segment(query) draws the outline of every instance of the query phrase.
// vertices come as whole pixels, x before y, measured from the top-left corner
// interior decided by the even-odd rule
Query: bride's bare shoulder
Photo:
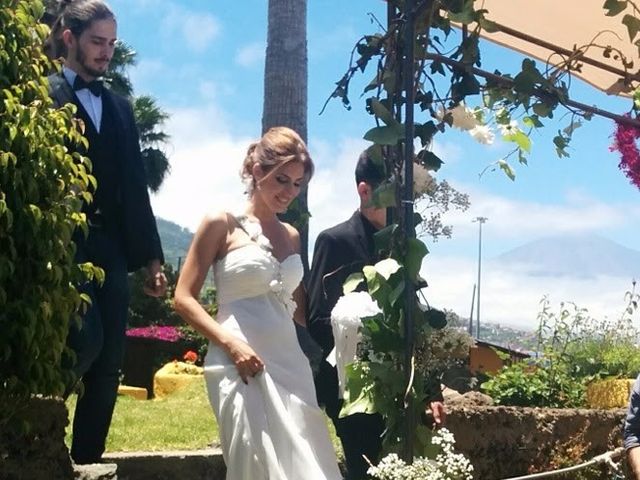
[[[208,212],[201,221],[197,234],[203,235],[209,237],[213,236],[218,237],[227,234],[233,227],[235,223],[233,215],[225,211],[218,211],[216,212]]]
[[[300,239],[300,235],[298,231],[295,227],[288,223],[282,222],[282,224],[285,228],[287,232],[290,239],[294,245],[295,250],[298,254],[300,252],[301,244]]]

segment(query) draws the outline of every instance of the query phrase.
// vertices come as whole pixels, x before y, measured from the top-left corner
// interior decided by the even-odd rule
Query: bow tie
[[[100,96],[104,88],[103,82],[100,80],[93,80],[89,82],[85,81],[80,75],[76,75],[73,85],[73,89],[77,91],[86,88],[90,90],[92,94],[96,96]]]

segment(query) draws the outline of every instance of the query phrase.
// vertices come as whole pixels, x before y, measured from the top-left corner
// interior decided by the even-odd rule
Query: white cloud
[[[171,117],[166,130],[171,136],[173,152],[170,156],[171,172],[159,192],[151,197],[155,215],[175,222],[192,230],[196,229],[204,215],[213,211],[242,209],[244,202],[243,187],[238,174],[246,153],[246,148],[253,139],[247,136],[237,136],[232,133],[225,114],[212,105],[208,105],[199,109],[183,109],[171,111]]]
[[[454,226],[456,237],[471,237],[477,235],[477,224],[470,221],[477,216],[484,216],[488,218],[485,231],[491,236],[502,239],[530,239],[549,234],[556,234],[586,232],[601,232],[630,222],[630,215],[638,216],[638,212],[613,203],[609,203],[584,195],[578,195],[571,191],[563,204],[553,204],[541,202],[513,200],[465,185],[451,183],[460,191],[470,193],[471,208],[465,212],[451,212],[448,221]]]
[[[433,152],[447,165],[452,165],[457,163],[464,158],[464,151],[459,143],[455,143],[450,141],[441,141],[435,140],[433,146]]]
[[[204,214],[213,210],[242,208],[245,201],[242,185],[238,173],[249,143],[256,139],[252,136],[235,134],[227,115],[214,104],[218,89],[213,83],[202,84],[203,94],[208,93],[210,103],[200,108],[178,109],[170,111],[170,118],[166,130],[171,136],[171,172],[159,192],[152,197],[154,214],[195,231]],[[347,219],[358,206],[358,199],[355,187],[354,170],[357,158],[366,145],[363,140],[346,138],[336,145],[316,141],[309,147],[317,170],[309,187],[309,205],[312,215],[310,222],[310,251],[318,232]]]
[[[316,171],[309,187],[308,203],[312,216],[310,222],[310,252],[312,252],[314,240],[319,232],[348,219],[358,207],[359,202],[355,184],[354,173],[356,162],[360,154],[367,144],[363,139],[346,138],[335,144],[315,141],[311,146],[311,153],[315,163]]]
[[[128,72],[130,79],[136,90],[137,95],[138,91],[145,90],[147,86],[152,84],[159,76],[163,75],[171,69],[162,61],[155,59],[141,59],[137,64],[129,68]]]
[[[265,54],[265,46],[263,42],[255,42],[241,47],[237,52],[235,59],[235,63],[243,67],[248,68],[259,66],[264,62]]]
[[[540,310],[540,300],[547,294],[553,311],[558,312],[560,302],[574,302],[580,307],[586,308],[592,316],[599,318],[607,317],[611,319],[618,319],[624,308],[624,293],[632,287],[629,278],[603,276],[589,279],[566,276],[532,276],[522,272],[501,269],[489,262],[483,262],[481,281],[481,306],[480,311],[481,321],[532,329],[538,325],[537,315]],[[455,257],[438,257],[428,255],[424,261],[421,274],[427,279],[429,286],[425,292],[430,303],[436,307],[451,309],[465,318],[469,316],[474,285],[477,281],[477,263],[472,260]],[[635,317],[636,325],[640,319],[637,313]]]
[[[178,4],[172,4],[168,6],[164,24],[169,34],[177,32],[183,37],[174,41],[184,41],[187,47],[194,52],[200,53],[207,49],[213,40],[217,37],[221,30],[220,22],[212,14],[189,10]]]

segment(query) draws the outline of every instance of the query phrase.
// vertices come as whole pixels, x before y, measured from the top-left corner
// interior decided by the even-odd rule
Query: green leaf
[[[479,22],[480,25],[482,29],[483,30],[488,33],[493,33],[501,31],[498,25],[498,24],[494,22],[483,17],[482,17]]]
[[[355,363],[346,365],[346,385],[344,397],[344,403],[339,414],[340,418],[358,413],[376,413],[371,396],[371,382],[368,378],[361,363]]]
[[[374,297],[378,291],[382,287],[382,283],[381,278],[378,274],[374,266],[366,265],[363,269],[364,276],[367,282],[367,288],[370,294]]]
[[[392,291],[389,298],[389,302],[392,306],[395,305],[398,300],[402,298],[402,294],[404,293],[405,289],[405,281],[403,280],[398,283],[398,284]]]
[[[572,121],[570,125],[563,129],[563,133],[567,135],[567,136],[571,136],[575,130],[581,127],[583,122],[579,121]]]
[[[343,285],[343,294],[347,295],[346,294],[354,291],[364,280],[364,276],[361,272],[356,272],[349,275],[345,281]]]
[[[391,245],[391,241],[394,235],[397,230],[398,226],[397,224],[393,224],[385,227],[374,234],[375,252],[389,252]]]
[[[424,124],[416,123],[415,126],[415,136],[421,139],[421,146],[425,147],[431,144],[432,139],[437,131],[437,128],[432,120]]]
[[[467,24],[474,22],[476,19],[476,13],[473,5],[473,1],[466,1],[462,2],[458,2],[460,7],[459,11],[449,11],[448,17],[450,21],[458,23]]]
[[[403,130],[400,124],[392,126],[383,126],[375,127],[366,132],[364,136],[364,140],[370,141],[379,145],[396,145],[404,136]]]
[[[417,157],[420,162],[427,170],[434,171],[438,171],[444,163],[436,154],[429,150],[425,149],[418,153]]]
[[[552,106],[542,102],[538,102],[533,105],[532,108],[536,115],[540,117],[547,117],[551,118],[551,115],[553,110]]]
[[[627,28],[630,40],[632,43],[640,30],[640,19],[639,19],[632,15],[627,14],[623,16],[622,22]]]
[[[503,136],[504,140],[516,143],[520,149],[528,153],[530,152],[531,148],[531,141],[527,134],[522,131],[516,131],[515,133]]]
[[[395,183],[391,182],[385,182],[379,186],[375,189],[372,196],[371,205],[377,208],[381,208],[394,207],[396,204],[396,187]]]
[[[396,128],[400,125],[398,122],[384,105],[380,101],[373,97],[370,101],[370,106],[376,117],[383,121],[387,126],[391,126]]]
[[[627,8],[627,1],[613,0],[606,0],[603,6],[603,9],[607,10],[605,16],[616,16]]]
[[[523,123],[526,127],[533,128],[540,128],[544,126],[542,122],[540,122],[538,115],[530,115],[532,116],[527,116],[523,118]],[[536,103],[533,107],[535,111],[535,109],[537,104]]]
[[[537,68],[535,62],[529,58],[522,61],[522,71],[515,76],[513,83],[514,88],[517,92],[529,95],[533,95],[537,85],[545,82],[545,78]]]
[[[428,254],[428,249],[424,242],[416,238],[409,238],[407,241],[407,254],[405,258],[405,269],[406,267],[410,279],[414,281],[416,280],[421,267],[423,258]]]
[[[510,166],[506,160],[502,159],[498,161],[498,165],[503,172],[513,181],[515,180],[515,172],[511,166]]]
[[[399,270],[400,270],[401,266],[396,260],[391,258],[387,258],[378,262],[374,265],[375,271],[380,275],[386,280],[389,280],[390,277]]]
[[[560,133],[554,137],[553,142],[556,147],[556,152],[559,157],[569,157],[569,155],[565,148],[568,146],[568,139]]]

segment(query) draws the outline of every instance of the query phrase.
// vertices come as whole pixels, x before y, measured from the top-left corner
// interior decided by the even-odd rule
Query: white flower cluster
[[[414,162],[413,167],[414,195],[415,198],[419,198],[428,193],[434,188],[435,181],[424,166]]]
[[[345,369],[347,365],[356,361],[358,345],[362,338],[359,328],[362,324],[361,319],[367,317],[375,315],[381,312],[379,306],[367,292],[350,292],[339,298],[331,313],[331,322],[333,334],[335,341],[335,347],[332,353],[335,358],[335,365],[337,369],[340,395],[343,396],[346,383],[346,373]]]
[[[520,130],[517,120],[511,120],[509,124],[500,125],[500,129],[503,136],[506,136],[518,133]]]
[[[473,467],[464,455],[455,453],[453,449],[455,441],[452,433],[443,428],[438,431],[432,439],[432,444],[440,446],[441,452],[433,459],[418,457],[414,458],[413,463],[409,466],[394,453],[388,455],[381,460],[377,466],[370,467],[367,473],[378,480],[473,480]]]
[[[463,454],[454,452],[455,439],[452,433],[447,428],[441,428],[438,432],[432,439],[432,444],[440,446],[442,450],[436,457],[435,461],[438,465],[440,471],[444,476],[435,478],[441,478],[444,480],[454,479],[458,480],[472,480],[473,466]]]
[[[250,220],[247,216],[243,215],[236,217],[241,224],[243,228],[252,241],[256,243],[262,248],[271,254],[273,248],[271,243],[267,237],[262,233],[262,229],[258,221]]]
[[[466,107],[462,101],[452,109],[445,111],[441,109],[437,114],[437,118],[442,121],[446,114],[450,113],[452,118],[452,124],[454,127],[467,132],[478,142],[484,144],[489,145],[493,143],[495,136],[491,128],[478,120],[478,110],[472,110]]]
[[[367,317],[375,315],[381,311],[376,301],[372,298],[368,292],[350,292],[340,297],[336,303],[331,313],[332,323],[345,327],[361,325],[361,318]]]

